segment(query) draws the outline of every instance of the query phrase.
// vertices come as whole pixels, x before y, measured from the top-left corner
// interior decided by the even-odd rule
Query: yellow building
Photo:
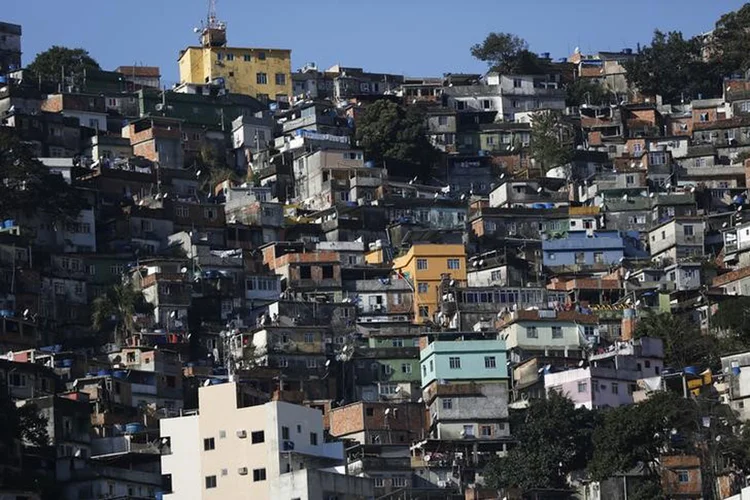
[[[407,278],[413,287],[415,310],[415,323],[421,323],[432,318],[437,311],[440,300],[441,286],[453,280],[457,283],[462,283],[466,281],[466,255],[464,246],[460,244],[414,244],[407,253],[394,259],[393,264],[393,269]]]
[[[285,49],[227,47],[226,42],[226,26],[222,23],[217,23],[210,27],[205,28],[201,34],[201,46],[191,46],[181,51],[178,61],[180,76],[180,83],[205,84],[220,78],[224,80],[226,88],[233,93],[250,95],[261,100],[287,100],[292,94],[291,67],[291,50]]]

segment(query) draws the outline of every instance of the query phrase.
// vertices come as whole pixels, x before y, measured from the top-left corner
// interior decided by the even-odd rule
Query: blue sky
[[[311,61],[324,68],[337,63],[385,72],[400,73],[412,76],[438,76],[446,72],[482,72],[486,67],[472,58],[468,49],[492,31],[512,32],[526,39],[535,52],[549,52],[556,58],[568,56],[578,45],[583,52],[617,50],[649,42],[654,29],[681,30],[687,37],[710,29],[721,14],[739,8],[744,2],[740,0],[566,0],[470,0],[463,2],[443,0],[360,0],[276,1],[218,0],[219,18],[228,22],[229,45],[286,48],[292,49],[293,70]],[[206,16],[207,0],[4,0],[0,20],[23,24],[24,63],[30,62],[36,54],[54,44],[86,48],[106,70],[135,63],[160,66],[165,85],[178,80],[177,56],[180,49],[197,41],[192,29]]]

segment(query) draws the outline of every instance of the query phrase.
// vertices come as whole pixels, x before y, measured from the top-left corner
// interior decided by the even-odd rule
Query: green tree
[[[603,480],[619,473],[626,473],[638,467],[643,467],[648,475],[656,475],[659,455],[672,443],[672,438],[679,433],[683,435],[691,434],[696,427],[694,416],[694,403],[670,392],[657,392],[641,404],[623,406],[609,410],[603,413],[601,424],[593,432],[593,455],[588,468],[594,480]]]
[[[486,37],[484,41],[471,47],[471,55],[479,60],[487,63],[490,70],[505,74],[533,74],[540,73],[544,68],[544,63],[537,55],[529,51],[527,41],[511,33],[493,32]]]
[[[134,332],[134,315],[139,314],[145,314],[154,310],[151,304],[147,303],[142,293],[134,288],[129,284],[118,284],[108,289],[106,293],[96,298],[92,304],[92,327],[97,331],[101,332],[110,327],[112,328],[114,343],[120,346],[126,337]]]
[[[59,46],[54,46],[49,49],[38,54],[32,62],[25,69],[34,79],[38,79],[49,82],[60,82],[64,71],[66,78],[79,79],[83,76],[85,70],[90,69],[101,70],[99,64],[89,55],[88,51],[81,48],[70,48]]]
[[[716,22],[715,29],[710,37],[708,45],[711,60],[720,66],[723,74],[727,75],[738,72],[744,72],[750,69],[750,3],[746,3],[738,10],[724,15]]]
[[[21,141],[14,131],[8,128],[0,128],[0,178],[5,181],[0,184],[0,217],[14,217],[23,214],[31,215],[43,212],[59,222],[77,217],[81,209],[86,207],[85,201],[76,190],[66,183],[60,175],[51,174],[48,168],[38,161],[29,145]]]
[[[694,365],[706,367],[715,365],[716,344],[713,336],[702,334],[696,324],[681,316],[668,313],[650,313],[641,318],[636,325],[635,336],[639,338],[645,336],[658,338],[663,340],[666,365],[675,368],[680,368]]]
[[[584,469],[591,456],[591,439],[596,421],[596,415],[587,409],[576,409],[572,401],[557,392],[551,391],[546,399],[533,401],[522,417],[513,426],[514,435],[518,441],[516,446],[504,457],[493,460],[484,472],[488,487],[495,489],[500,489],[516,487],[524,490],[534,488],[560,488],[566,486],[566,475],[573,471]]]
[[[665,102],[679,102],[683,99],[688,101],[700,95],[705,98],[721,95],[721,75],[717,64],[704,61],[702,55],[702,42],[696,38],[685,40],[681,32],[674,31],[666,33],[656,30],[651,45],[642,49],[632,60],[626,61],[624,65],[629,83],[637,88],[641,93],[649,95],[660,94]]]
[[[565,121],[561,112],[557,110],[534,112],[531,132],[530,155],[535,161],[536,166],[545,172],[554,167],[565,165],[572,160],[574,152],[574,140],[572,126]]]
[[[611,96],[612,95],[608,89],[596,81],[588,78],[579,78],[565,87],[566,93],[566,105],[571,106],[580,106],[585,104],[596,105],[608,104]]]
[[[0,379],[0,468],[4,465],[17,466],[17,462],[20,457],[16,454],[20,447],[21,451],[33,449],[43,452],[48,449],[50,442],[47,430],[47,420],[34,403],[29,403],[19,406],[11,399],[7,384]],[[6,474],[3,478],[4,482],[3,486],[8,488],[26,489],[40,491],[44,486],[43,478],[34,471],[22,467],[20,474]]]
[[[438,157],[438,153],[427,138],[424,114],[416,107],[412,106],[407,109],[389,100],[382,99],[367,107],[363,114],[357,121],[355,137],[359,146],[363,148],[367,158],[379,166],[384,165],[388,167],[390,161],[413,166],[413,170],[422,175],[427,175]]]

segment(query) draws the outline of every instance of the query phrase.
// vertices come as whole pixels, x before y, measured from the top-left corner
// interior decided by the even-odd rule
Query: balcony
[[[141,288],[145,288],[158,283],[187,283],[187,275],[180,273],[155,273],[146,276],[141,279]]]
[[[424,400],[428,403],[437,397],[441,397],[482,396],[481,385],[472,382],[468,383],[444,384],[439,384],[433,381],[423,392]]]
[[[324,278],[319,280],[311,279],[293,279],[289,281],[289,286],[294,289],[309,289],[332,288],[337,288],[341,286],[340,281],[333,278]]]

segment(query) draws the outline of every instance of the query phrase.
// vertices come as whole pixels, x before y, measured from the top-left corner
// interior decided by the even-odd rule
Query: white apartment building
[[[199,410],[180,417],[160,420],[160,433],[168,444],[169,452],[161,457],[162,474],[171,480],[171,491],[164,493],[163,500],[233,499],[320,500],[335,498],[342,500],[362,500],[373,497],[373,487],[370,480],[339,474],[328,468],[343,463],[344,453],[342,442],[325,443],[322,414],[317,410],[280,401],[274,401],[261,405],[242,407],[236,382],[229,382],[199,388]]]

